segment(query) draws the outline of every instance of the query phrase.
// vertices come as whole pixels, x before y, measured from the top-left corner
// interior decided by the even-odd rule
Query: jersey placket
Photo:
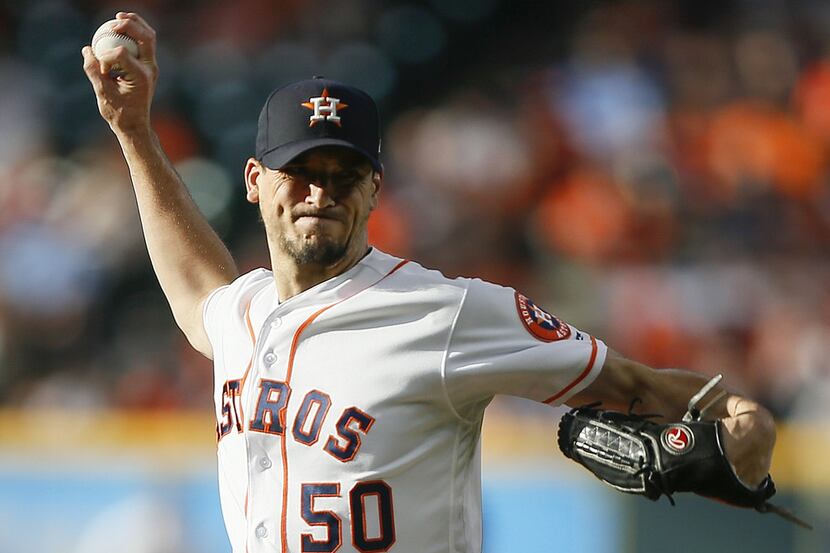
[[[290,396],[290,387],[287,381],[287,363],[292,334],[292,322],[303,318],[293,316],[284,309],[277,308],[266,318],[257,337],[251,371],[247,379],[247,448],[249,481],[248,486],[248,553],[272,553],[280,550],[280,523],[279,508],[285,482],[285,461],[282,453],[288,425],[286,410]]]

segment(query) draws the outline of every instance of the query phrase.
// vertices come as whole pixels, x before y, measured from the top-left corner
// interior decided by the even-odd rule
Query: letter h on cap
[[[340,99],[329,96],[328,89],[324,88],[321,96],[309,98],[309,102],[301,104],[305,107],[314,111],[310,118],[309,126],[312,127],[319,122],[327,120],[341,127],[341,119],[338,115],[338,109],[344,109],[348,107],[348,104],[342,103]],[[322,103],[327,101],[327,105]]]

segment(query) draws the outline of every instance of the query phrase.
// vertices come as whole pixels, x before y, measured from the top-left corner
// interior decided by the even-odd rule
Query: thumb
[[[142,67],[140,62],[122,46],[118,46],[104,51],[98,55],[101,75],[109,75],[112,77],[119,77],[125,80],[130,81],[140,80],[143,75]]]

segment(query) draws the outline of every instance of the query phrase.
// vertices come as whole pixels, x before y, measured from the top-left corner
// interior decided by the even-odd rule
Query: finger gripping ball
[[[133,38],[125,34],[115,32],[111,29],[121,21],[113,19],[102,24],[94,34],[91,43],[93,53],[98,59],[105,51],[115,48],[122,45],[132,56],[137,57],[139,53],[138,44]]]

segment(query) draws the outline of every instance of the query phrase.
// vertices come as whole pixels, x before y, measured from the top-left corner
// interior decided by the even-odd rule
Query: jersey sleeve
[[[263,286],[270,282],[271,272],[264,269],[256,269],[239,277],[231,283],[220,287],[211,292],[206,299],[203,308],[203,323],[207,335],[215,354],[221,349],[222,339],[228,333],[244,328],[245,313],[252,296]]]
[[[608,349],[603,342],[557,318],[516,290],[477,280],[471,280],[456,319],[448,344],[444,374],[445,383],[450,402],[461,416],[490,401],[495,394],[505,394],[523,397],[553,405],[561,404],[590,384],[599,374]]]

